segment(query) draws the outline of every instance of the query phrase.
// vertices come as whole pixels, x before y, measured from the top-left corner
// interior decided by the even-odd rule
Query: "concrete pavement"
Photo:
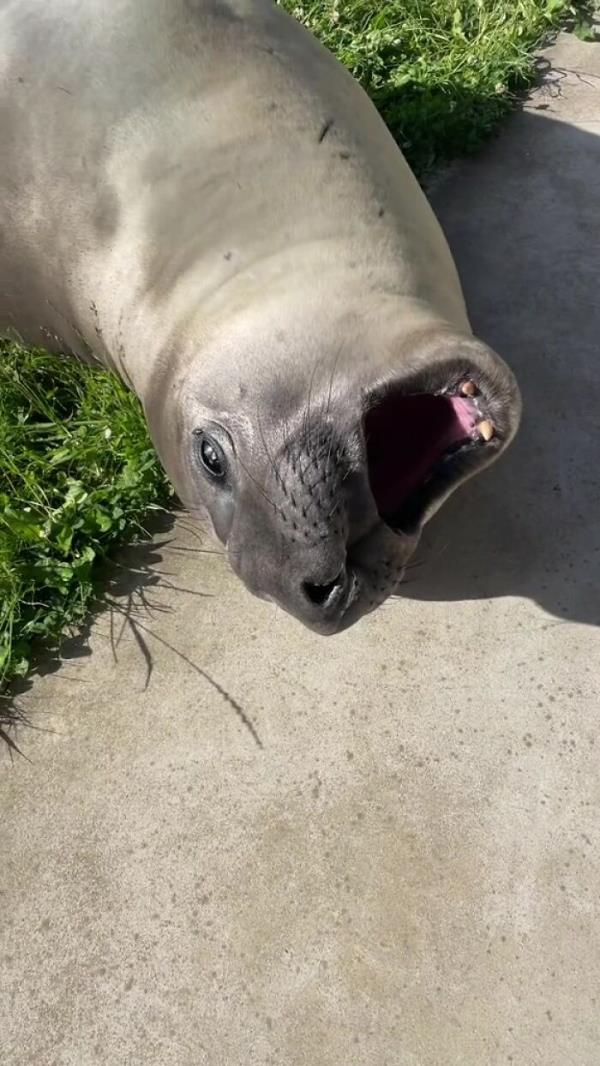
[[[563,37],[551,53],[555,71],[478,159],[455,167],[431,192],[459,265],[475,326],[513,365],[523,387],[527,412],[519,440],[495,469],[472,483],[437,518],[406,594],[340,637],[324,641],[245,593],[220,556],[202,553],[186,522],[177,523],[175,544],[128,554],[142,572],[130,580],[134,630],[119,631],[128,595],[121,595],[112,628],[107,612],[92,629],[91,652],[38,679],[22,700],[35,724],[55,731],[21,733],[20,742],[31,762],[4,760],[0,782],[1,934],[0,1042],[2,1066],[595,1066],[600,1062],[600,636],[600,385],[600,47]]]

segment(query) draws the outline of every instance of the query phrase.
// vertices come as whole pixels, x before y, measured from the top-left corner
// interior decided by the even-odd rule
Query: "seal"
[[[303,27],[267,0],[16,0],[0,3],[1,276],[0,325],[26,342],[97,361],[120,374],[141,399],[158,454],[182,501],[225,546],[232,566],[247,587],[324,635],[343,631],[396,590],[425,524],[455,488],[496,459],[515,435],[521,414],[518,385],[503,359],[473,335],[451,253],[433,212],[383,121],[355,79]]]

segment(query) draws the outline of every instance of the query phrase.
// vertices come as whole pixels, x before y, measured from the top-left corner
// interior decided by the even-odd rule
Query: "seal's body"
[[[325,634],[346,627],[393,592],[425,522],[454,487],[497,456],[516,432],[520,408],[517,386],[502,360],[471,334],[457,274],[440,227],[401,154],[361,87],[313,37],[269,0],[12,0],[0,0],[0,328],[34,344],[98,361],[120,373],[141,398],[160,458],[186,506],[208,519],[246,585]]]

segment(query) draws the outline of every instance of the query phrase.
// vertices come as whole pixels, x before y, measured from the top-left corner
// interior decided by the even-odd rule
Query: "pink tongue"
[[[449,398],[449,402],[453,409],[455,417],[455,424],[460,431],[455,439],[466,438],[470,436],[475,424],[473,404],[468,400],[454,396]]]
[[[474,410],[470,401],[459,397],[424,395],[390,397],[381,406],[371,409],[365,419],[370,482],[380,515],[390,515],[399,509],[410,494],[424,482],[438,460],[453,444],[470,437],[474,424]]]

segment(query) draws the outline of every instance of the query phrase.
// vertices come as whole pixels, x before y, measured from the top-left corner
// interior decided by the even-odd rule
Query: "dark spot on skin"
[[[243,385],[239,385],[239,395],[242,399],[246,397],[247,393],[247,387]]]
[[[279,110],[278,109],[278,104],[275,102],[270,102],[268,110],[272,112]]]
[[[383,217],[385,213],[385,211],[384,207],[381,206],[378,211],[378,217]]]
[[[318,143],[322,143],[334,124],[334,119],[328,119],[323,126],[319,134]]]
[[[349,152],[340,152],[339,155],[341,159],[345,160],[349,160],[351,156]]]
[[[228,261],[231,260],[232,256],[232,252],[231,251],[227,251],[229,252],[224,253],[224,259]]]
[[[99,324],[98,310],[96,305],[93,301],[90,305],[90,309],[94,317],[95,321],[94,327],[97,337],[100,338],[103,336],[103,332]]]
[[[24,84],[25,83],[25,79],[21,76],[20,75],[17,79],[20,84]]]

